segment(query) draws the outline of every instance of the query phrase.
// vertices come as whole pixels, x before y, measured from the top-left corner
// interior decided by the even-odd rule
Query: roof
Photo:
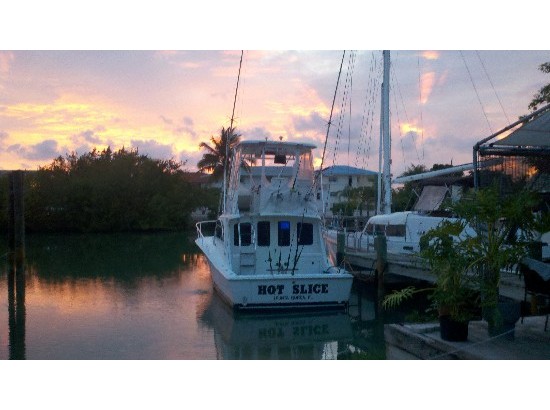
[[[514,155],[525,156],[534,155],[538,156],[542,155],[547,156],[550,154],[550,103],[548,105],[528,115],[521,118],[503,129],[480,141],[474,147],[474,152],[478,151],[480,155]],[[510,134],[503,138],[495,140],[509,130],[513,130]]]
[[[323,169],[323,176],[337,176],[341,175],[346,176],[357,176],[364,175],[368,176],[372,175],[373,176],[378,175],[378,173],[373,171],[353,167],[344,165],[334,165]]]
[[[493,145],[508,146],[519,146],[542,147],[550,147],[550,110],[546,112],[526,123],[521,127],[514,131],[506,137],[494,142]]]
[[[297,149],[300,152],[306,152],[316,148],[314,144],[296,142],[261,140],[245,140],[236,145],[237,148],[240,148],[243,153],[248,154],[254,154],[261,155],[262,151],[265,149],[266,154],[270,155],[279,154],[295,154]]]

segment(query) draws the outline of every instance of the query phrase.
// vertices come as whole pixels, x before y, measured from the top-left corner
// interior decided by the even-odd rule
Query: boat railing
[[[197,235],[198,238],[204,238],[205,236],[205,230],[207,236],[211,231],[211,235],[216,235],[216,233],[219,222],[218,220],[209,220],[207,221],[200,221],[196,223]]]
[[[363,246],[362,241],[364,234],[364,229],[360,232],[355,231],[347,232],[344,227],[345,239],[345,243],[347,247],[351,247],[358,251],[363,250]],[[371,244],[369,235],[366,235],[367,242],[365,251],[366,249],[367,253],[370,249]]]

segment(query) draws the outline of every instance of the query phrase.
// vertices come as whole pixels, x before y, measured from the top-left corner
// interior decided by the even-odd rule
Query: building
[[[344,165],[333,165],[322,170],[322,190],[318,189],[317,198],[323,206],[319,209],[324,209],[327,217],[332,216],[332,209],[334,205],[348,200],[346,193],[349,189],[362,188],[376,188],[378,173],[373,171],[353,167]],[[376,205],[367,207],[367,211],[374,211]],[[375,204],[375,197],[370,202],[369,198],[365,198],[365,201],[369,200],[368,203]]]

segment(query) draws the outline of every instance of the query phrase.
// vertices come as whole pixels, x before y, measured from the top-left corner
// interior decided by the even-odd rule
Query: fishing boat
[[[311,144],[283,141],[241,141],[232,150],[224,184],[223,209],[217,220],[197,223],[197,244],[206,257],[210,266],[214,288],[224,301],[235,309],[330,308],[347,308],[353,277],[347,271],[332,265],[329,261],[322,235],[321,216],[317,206],[314,178],[312,149],[317,148]]]

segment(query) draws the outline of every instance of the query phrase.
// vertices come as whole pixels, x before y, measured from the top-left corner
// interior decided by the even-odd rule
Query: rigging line
[[[345,55],[345,51],[344,49],[341,62],[336,85],[332,103],[331,110],[328,123],[327,126],[327,130],[324,145],[321,161],[320,168],[321,172],[322,172],[324,160],[326,149],[328,138],[333,113],[334,105],[336,97],[342,69],[343,64]]]
[[[348,167],[350,164],[349,158],[350,156],[351,134],[352,111],[352,106],[353,84],[353,75],[355,64],[355,52],[352,51],[350,55],[350,68],[351,73],[350,76],[349,111],[348,134],[348,144],[347,151]]]
[[[377,65],[379,61],[373,54],[374,66],[374,71],[371,80],[370,109],[368,113],[370,120],[370,125],[368,122],[367,125],[368,129],[365,130],[366,145],[363,151],[363,168],[366,169],[368,164],[368,161],[370,157],[371,147],[374,144],[373,139],[374,118],[378,108],[377,104],[378,100],[377,96],[378,96],[377,90],[381,89],[380,88],[380,81],[382,74],[382,65]]]
[[[417,62],[418,66],[419,84],[419,97],[420,99],[419,103],[420,109],[420,121],[421,139],[422,155],[422,159],[423,161],[425,157],[424,146],[424,136],[423,121],[422,100],[422,93],[421,78],[420,61],[420,57],[418,57]]]
[[[476,53],[484,71],[489,81],[497,99],[506,119],[508,124],[510,124],[511,123],[508,117],[501,101],[492,81],[487,71],[484,63],[480,56],[479,51],[476,50]]]
[[[480,104],[483,113],[487,122],[491,134],[493,134],[493,131],[488,118],[487,114],[485,110],[482,102],[472,76],[469,68],[465,59],[464,55],[462,51],[460,51],[460,54],[465,66],[477,97],[478,101]]]
[[[394,97],[393,99],[395,106],[395,111],[397,119],[400,139],[400,143],[401,149],[402,154],[403,164],[405,164],[405,156],[403,140],[402,128],[397,101],[395,90],[397,87],[399,91],[399,84],[396,77],[395,72],[392,67],[390,67],[391,73],[391,80],[393,80],[394,87],[390,87]]]
[[[225,144],[224,172],[223,200],[223,208],[225,212],[226,197],[227,193],[227,180],[226,178],[227,174],[227,170],[229,159],[229,148],[231,137],[233,134],[233,127],[235,108],[237,97],[239,83],[242,64],[243,54],[243,50],[241,50],[241,53],[239,66],[237,82],[235,93],[230,125],[230,129],[227,132]]]
[[[370,80],[372,76],[373,68],[372,59],[371,61],[371,65],[369,73],[369,77],[367,79],[367,85],[365,98],[364,102],[361,126],[358,143],[358,147],[356,151],[355,162],[355,166],[359,168],[359,158],[361,154],[361,148],[363,144],[366,139],[366,129],[368,125],[367,120],[368,122],[369,93],[371,90],[369,87]]]
[[[351,71],[352,51],[348,60],[348,64],[345,83],[344,84],[344,90],[340,107],[338,119],[338,125],[337,129],[335,142],[334,146],[333,159],[332,165],[334,166],[336,163],[336,159],[339,149],[340,139],[342,136],[342,130],[344,122],[345,110],[349,94],[349,90],[350,76]]]
[[[235,91],[233,107],[231,121],[230,126],[231,130],[233,127],[235,108],[237,99],[237,95],[238,91],[240,78],[242,63],[243,58],[244,50],[241,50],[241,54],[240,59],[238,74],[237,83]]]
[[[405,119],[407,124],[411,124],[408,115],[401,90],[394,67],[395,63],[390,66],[392,72],[392,76],[397,87],[402,107],[405,115]],[[411,132],[411,138],[413,141],[414,146],[417,158],[419,162],[421,161],[417,146],[414,132]],[[399,120],[399,114],[397,103],[396,106],[396,112],[398,116],[398,122]],[[402,149],[403,151],[403,140],[401,140]],[[395,96],[395,89],[394,94]],[[401,136],[401,129],[400,134]]]

